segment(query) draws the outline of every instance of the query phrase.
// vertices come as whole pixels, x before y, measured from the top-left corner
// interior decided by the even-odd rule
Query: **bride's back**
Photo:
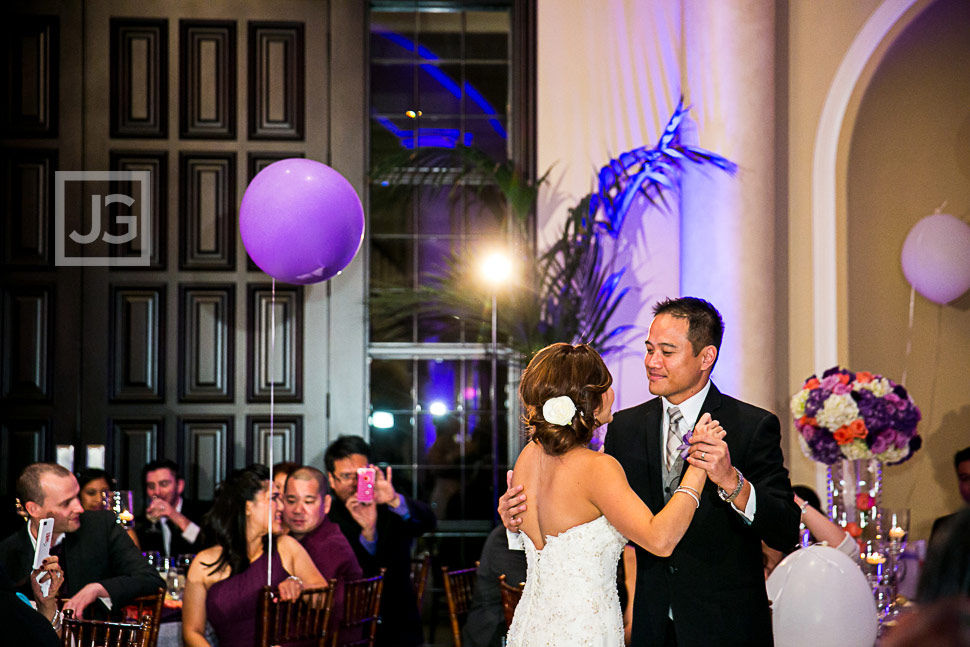
[[[536,442],[530,442],[522,451],[515,465],[513,473],[513,485],[524,485],[524,491],[529,493],[527,508],[521,516],[522,520],[521,530],[525,532],[538,550],[544,548],[546,536],[556,536],[569,529],[591,521],[601,516],[601,512],[589,499],[590,488],[596,486],[594,481],[598,461],[607,457],[583,447],[576,447],[560,455],[550,455]]]

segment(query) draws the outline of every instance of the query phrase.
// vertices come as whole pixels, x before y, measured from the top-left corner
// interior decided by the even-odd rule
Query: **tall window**
[[[370,439],[377,460],[392,465],[397,486],[432,504],[439,519],[438,550],[449,553],[450,566],[472,561],[494,518],[496,494],[504,491],[510,453],[517,451],[516,366],[499,350],[494,367],[489,328],[465,323],[446,311],[411,316],[405,323],[389,329],[372,314],[370,334]],[[372,166],[413,148],[471,146],[500,162],[509,159],[512,142],[512,1],[479,3],[484,9],[471,10],[466,3],[399,3],[373,2],[370,15],[370,153]],[[501,235],[501,221],[479,205],[470,187],[443,191],[422,186],[425,169],[413,168],[416,187],[405,201],[390,198],[394,188],[378,178],[370,186],[369,266],[371,295],[413,291],[434,281],[451,261],[474,258],[483,245]],[[488,286],[471,281],[467,289],[487,291]]]

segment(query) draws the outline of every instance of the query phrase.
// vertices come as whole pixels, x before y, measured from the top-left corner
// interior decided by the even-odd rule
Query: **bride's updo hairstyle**
[[[560,455],[577,446],[585,446],[590,442],[594,430],[599,424],[594,418],[594,412],[602,406],[603,396],[612,384],[612,377],[598,353],[586,344],[573,345],[565,343],[555,343],[537,352],[523,372],[519,389],[519,394],[525,409],[523,420],[529,429],[528,441],[537,440],[547,454]],[[543,406],[547,401],[567,395],[577,409],[571,420],[565,424],[556,424],[545,419],[543,415]]]

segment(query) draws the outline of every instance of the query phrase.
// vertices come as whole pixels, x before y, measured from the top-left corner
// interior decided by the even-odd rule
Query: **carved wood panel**
[[[112,286],[110,295],[109,366],[110,397],[113,402],[163,402],[165,393],[165,285],[143,285],[139,286]]]
[[[45,460],[52,441],[52,427],[50,419],[5,419],[0,425],[0,455],[4,456],[0,463],[0,495],[14,495],[16,480],[23,468],[32,463]]]
[[[236,158],[235,153],[208,153],[180,152],[180,270],[234,270],[236,263]]]
[[[164,151],[129,151],[113,150],[110,154],[110,169],[114,171],[147,171],[150,175],[150,187],[149,218],[151,229],[151,248],[148,266],[127,266],[125,270],[162,270],[166,269],[168,216],[168,153]],[[146,238],[140,234],[128,243],[109,246],[113,256],[128,258],[139,258]],[[130,195],[139,195],[128,187],[117,187],[113,185],[112,192]],[[114,218],[110,218],[108,227],[111,233],[118,233],[111,230],[112,226],[118,221]]]
[[[205,139],[234,139],[236,135],[237,68],[236,57],[236,22],[212,20],[180,20],[179,56],[180,60],[180,134],[182,138]]]
[[[6,401],[20,401],[43,402],[51,400],[52,371],[53,365],[51,352],[54,293],[53,285],[25,286],[4,286],[2,293],[2,333],[3,345],[2,366],[0,370],[0,396]]]
[[[249,415],[246,419],[247,432],[246,445],[246,463],[250,464],[256,462],[269,465],[269,445],[273,442],[273,463],[288,461],[303,464],[303,415],[274,415],[271,434],[270,416]]]
[[[53,138],[58,136],[59,126],[59,69],[60,65],[59,36],[60,25],[58,16],[5,16],[2,31],[5,64],[1,68],[3,96],[0,100],[0,122],[3,134],[9,137],[26,137]]]
[[[142,467],[160,456],[159,448],[164,447],[164,417],[156,418],[114,418],[109,421],[109,443],[108,448],[109,456],[106,464],[118,481],[119,487],[132,490],[134,494],[135,505],[139,508],[144,498],[144,485],[141,478]]]
[[[179,343],[179,400],[183,402],[232,402],[234,397],[234,373],[235,285],[206,285],[184,286],[179,289]]]
[[[249,79],[248,97],[249,101],[249,139],[273,139],[302,140],[304,135],[305,71],[304,24],[295,22],[264,22],[250,21],[248,25]]]
[[[186,498],[201,500],[210,500],[214,498],[216,485],[222,481],[233,464],[233,416],[208,415],[206,416],[187,416],[178,418],[178,462],[185,470],[186,487],[185,494]]]
[[[136,19],[112,18],[110,22],[110,67],[111,101],[110,127],[111,137],[166,138],[168,133],[168,21],[164,19]]]
[[[8,149],[0,157],[0,173],[2,177],[3,202],[2,235],[3,263],[5,267],[29,267],[50,266],[52,261],[51,255],[53,199],[53,180],[58,158],[57,150],[31,149]]]
[[[275,392],[275,402],[301,402],[303,379],[303,286],[277,286],[274,306],[271,285],[251,283],[248,287],[247,306],[247,398],[249,402],[269,402],[271,382]],[[270,323],[275,313],[275,341],[272,336],[273,327]]]

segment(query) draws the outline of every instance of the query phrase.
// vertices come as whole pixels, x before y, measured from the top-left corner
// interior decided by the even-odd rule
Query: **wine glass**
[[[133,506],[133,495],[131,490],[114,490],[104,492],[102,496],[102,501],[104,508],[115,513],[117,523],[123,526],[127,530],[133,529],[134,523],[134,516],[132,512]]]
[[[890,550],[896,554],[900,554],[905,550],[910,524],[910,510],[907,508],[897,508],[884,510],[885,519],[883,525],[886,529],[886,533],[884,537],[888,538],[890,546]]]

